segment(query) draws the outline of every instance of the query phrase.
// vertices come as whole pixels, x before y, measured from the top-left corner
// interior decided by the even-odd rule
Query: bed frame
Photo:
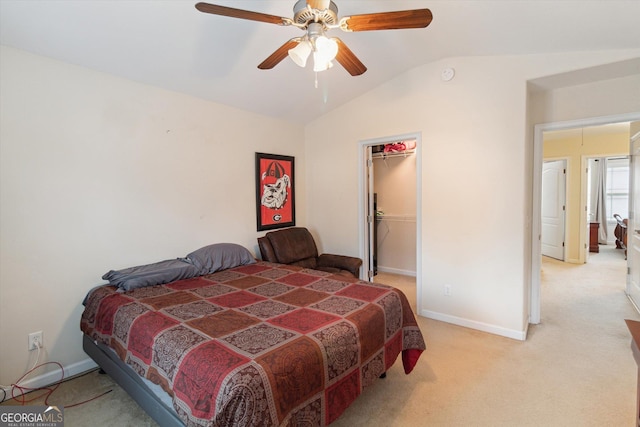
[[[83,349],[99,366],[104,371],[136,401],[148,415],[152,418],[162,427],[184,427],[185,425],[172,407],[166,405],[158,395],[145,383],[143,379],[122,361],[117,356],[115,352],[105,345],[101,343],[97,343],[84,333],[83,335]]]

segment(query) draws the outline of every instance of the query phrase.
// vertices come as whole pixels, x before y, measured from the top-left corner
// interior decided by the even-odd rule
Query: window
[[[615,221],[612,215],[618,214],[623,218],[628,218],[629,188],[629,158],[609,158],[607,161],[606,192],[606,212],[609,221]]]

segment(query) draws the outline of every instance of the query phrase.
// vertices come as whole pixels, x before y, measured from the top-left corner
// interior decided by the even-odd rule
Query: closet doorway
[[[363,279],[373,281],[378,271],[416,277],[416,286],[418,295],[420,291],[421,227],[420,223],[421,187],[420,134],[408,134],[360,142],[360,227],[361,257],[363,261]]]

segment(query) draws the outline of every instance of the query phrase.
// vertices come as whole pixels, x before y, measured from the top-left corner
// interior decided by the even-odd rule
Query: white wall
[[[18,380],[36,354],[27,350],[27,333],[43,330],[46,360],[59,361],[71,371],[86,368],[79,327],[82,297],[109,270],[182,256],[199,247],[216,242],[235,242],[257,252],[255,219],[254,155],[255,151],[296,156],[297,223],[305,224],[305,165],[302,127],[148,86],[4,47],[0,49],[0,383],[5,384]]]
[[[534,78],[638,56],[638,51],[628,52],[492,57],[451,58],[415,68],[336,110],[316,120],[306,127],[306,154],[315,161],[307,166],[307,189],[313,196],[308,203],[308,220],[324,238],[326,251],[357,254],[358,250],[358,161],[358,141],[417,132],[422,133],[422,233],[421,237],[422,269],[419,314],[523,340],[527,328],[530,274],[531,218],[531,199],[532,123],[528,117],[527,80]],[[441,69],[455,67],[456,77],[448,83],[440,79]],[[451,286],[453,296],[445,297],[443,291],[445,283]],[[337,189],[338,194],[322,190],[327,188]],[[327,136],[325,129],[334,129],[334,134]],[[457,179],[451,179],[451,171],[457,171]],[[323,174],[330,165],[333,173]],[[452,223],[457,232],[451,233]]]
[[[637,74],[623,77],[598,81],[590,83],[548,90],[533,91],[531,99],[532,105],[531,114],[537,123],[549,123],[620,114],[640,111],[640,67]]]

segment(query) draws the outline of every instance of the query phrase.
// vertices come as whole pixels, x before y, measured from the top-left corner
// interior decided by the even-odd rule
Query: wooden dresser
[[[638,366],[638,388],[636,397],[637,401],[636,420],[636,425],[640,427],[640,322],[631,320],[625,320],[633,338],[631,346],[634,358]]]
[[[589,252],[593,252],[598,253],[599,251],[598,239],[599,231],[599,225],[601,225],[597,222],[591,222],[590,224],[589,235]]]

